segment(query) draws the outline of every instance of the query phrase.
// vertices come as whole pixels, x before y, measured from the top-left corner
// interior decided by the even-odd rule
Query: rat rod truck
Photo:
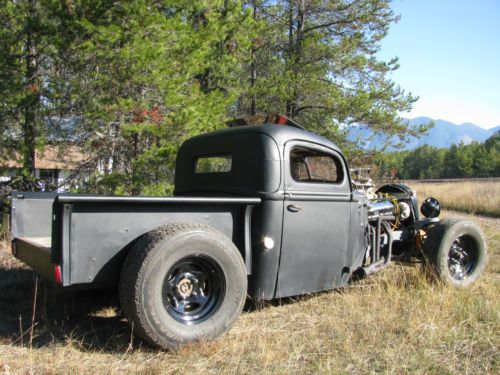
[[[233,127],[193,137],[182,145],[177,155],[174,197],[133,197],[15,192],[12,196],[11,238],[14,255],[29,265],[41,275],[62,287],[97,287],[111,284],[118,285],[121,308],[136,333],[155,347],[176,348],[183,344],[203,339],[213,339],[228,330],[242,310],[247,294],[253,299],[265,300],[344,287],[354,275],[367,275],[383,269],[393,260],[422,260],[434,278],[448,284],[463,287],[475,281],[485,266],[486,252],[484,237],[478,225],[470,221],[458,219],[439,220],[440,205],[434,198],[427,198],[418,210],[416,193],[405,185],[389,184],[378,189],[376,198],[369,198],[365,193],[354,190],[346,160],[337,146],[325,138],[307,132],[288,119],[281,116],[267,119],[259,126],[234,122]]]

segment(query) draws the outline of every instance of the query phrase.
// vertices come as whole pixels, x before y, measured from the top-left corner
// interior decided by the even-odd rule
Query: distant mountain
[[[471,123],[465,123],[458,125],[441,119],[435,120],[428,117],[419,117],[407,120],[409,126],[416,126],[424,124],[434,120],[434,127],[427,132],[427,134],[419,138],[412,138],[405,142],[402,149],[411,150],[423,145],[430,145],[436,147],[443,147],[447,148],[454,144],[464,143],[469,144],[474,141],[483,142],[497,131],[500,131],[500,125],[490,129],[485,129]],[[381,149],[386,142],[386,138],[378,135],[373,136],[373,132],[366,128],[361,126],[350,129],[348,136],[351,141],[359,140],[365,149]],[[397,137],[393,137],[390,143],[396,143],[400,142]],[[394,150],[394,148],[389,148],[389,150]]]

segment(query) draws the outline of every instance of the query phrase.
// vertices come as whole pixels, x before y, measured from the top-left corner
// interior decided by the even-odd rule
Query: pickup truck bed
[[[13,195],[12,225],[13,249],[15,256],[30,266],[43,276],[63,286],[116,283],[119,277],[121,266],[130,246],[142,235],[154,229],[171,222],[191,222],[210,225],[223,233],[237,245],[247,263],[247,273],[251,272],[250,218],[253,205],[260,203],[260,198],[206,197],[170,197],[166,198],[144,197],[112,197],[41,193],[18,193]]]

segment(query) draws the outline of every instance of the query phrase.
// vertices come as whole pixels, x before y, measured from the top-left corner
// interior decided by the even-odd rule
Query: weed
[[[431,196],[439,200],[444,208],[450,210],[454,210],[468,213],[484,215],[495,217],[500,217],[500,182],[496,181],[485,182],[485,181],[478,182],[472,181],[462,181],[460,182],[425,183],[413,182],[411,184],[412,188],[416,189],[419,197],[423,198]]]
[[[34,309],[35,278],[31,270],[13,258],[4,242],[0,251],[0,370],[10,374],[39,373],[101,373],[166,374],[201,373],[205,374],[236,373],[308,374],[319,373],[406,373],[429,374],[455,373],[472,374],[499,373],[500,343],[499,257],[500,253],[500,218],[470,217],[481,224],[489,240],[489,264],[483,277],[469,289],[461,290],[428,284],[417,267],[409,268],[393,264],[385,271],[355,283],[344,289],[267,303],[249,304],[232,329],[218,340],[187,346],[176,352],[164,352],[151,349],[135,336],[121,314],[113,291],[72,293],[38,298],[38,304],[49,304]],[[39,284],[38,294],[47,289]]]

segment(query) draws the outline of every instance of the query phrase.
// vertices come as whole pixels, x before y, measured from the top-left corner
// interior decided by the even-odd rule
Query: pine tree
[[[43,133],[50,111],[46,104],[50,99],[50,93],[46,88],[46,84],[51,78],[53,73],[50,64],[54,52],[51,38],[57,25],[52,19],[53,4],[49,1],[25,0],[11,1],[1,0],[0,7],[0,94],[1,99],[0,106],[0,139],[4,150],[10,151],[6,156],[11,159],[14,155],[12,151],[21,149],[21,160],[25,174],[33,175],[35,166],[35,150],[40,137]]]
[[[105,4],[96,12],[90,2],[75,13],[75,35],[81,36],[73,42],[73,71],[71,83],[81,119],[80,129],[88,134],[84,144],[94,154],[93,169],[99,162],[104,173],[91,178],[86,188],[95,191],[132,194],[167,194],[171,192],[176,151],[182,141],[191,136],[223,126],[229,107],[238,95],[242,51],[249,48],[251,33],[246,32],[252,21],[250,13],[245,11],[239,3],[234,1],[193,2],[189,1],[138,2]]]
[[[133,194],[166,194],[171,192],[176,151],[183,140],[193,135],[221,127],[229,117],[266,112],[284,113],[310,129],[346,146],[345,133],[349,126],[361,124],[389,136],[415,134],[423,129],[409,129],[401,123],[397,112],[410,108],[415,99],[396,86],[387,76],[397,67],[397,60],[386,62],[377,60],[376,52],[391,23],[397,19],[389,7],[389,0],[262,0],[154,1],[120,2],[112,1],[3,0],[0,9],[0,96],[0,138],[3,148],[13,151],[20,147],[25,170],[33,174],[35,149],[48,141],[55,130],[61,133],[58,139],[77,144],[90,156],[74,176],[75,186],[91,191]],[[62,132],[61,125],[72,124],[69,134]]]
[[[285,113],[307,128],[327,136],[346,146],[345,131],[349,125],[360,124],[386,136],[398,135],[403,138],[408,135],[418,134],[426,128],[407,128],[398,116],[398,112],[409,110],[416,98],[406,93],[388,78],[388,74],[398,67],[397,58],[387,62],[379,61],[376,55],[382,39],[386,36],[390,24],[398,19],[389,7],[390,0],[309,0],[265,1],[254,0],[249,3],[257,20],[262,24],[262,34],[255,40],[252,61],[249,70],[252,84],[240,98],[235,115],[250,114],[256,112],[274,112]]]

